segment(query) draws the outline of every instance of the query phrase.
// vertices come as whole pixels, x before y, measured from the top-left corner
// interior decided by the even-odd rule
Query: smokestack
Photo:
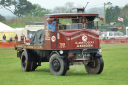
[[[77,9],[77,13],[84,13],[85,11],[85,9],[87,5],[89,2],[87,2],[86,6],[82,8],[74,8],[72,9]]]

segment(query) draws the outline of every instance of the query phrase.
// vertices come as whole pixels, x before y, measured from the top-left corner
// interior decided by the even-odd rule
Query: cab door
[[[57,32],[51,32],[51,49],[57,49]]]

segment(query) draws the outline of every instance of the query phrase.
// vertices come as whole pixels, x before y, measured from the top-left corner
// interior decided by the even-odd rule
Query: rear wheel
[[[36,61],[32,61],[31,64],[31,71],[34,71],[37,67],[37,62]]]
[[[66,60],[63,59],[58,57],[60,56],[56,55],[58,54],[53,54],[50,59],[49,63],[49,67],[52,74],[55,75],[60,76],[61,75],[65,75],[67,71],[67,64]]]
[[[31,61],[27,60],[27,55],[23,50],[21,57],[21,67],[23,71],[34,71],[37,67],[37,62],[35,61]]]
[[[26,55],[26,54],[23,50],[21,57],[21,65],[22,71],[30,71],[31,69],[31,61],[28,61]]]
[[[88,63],[89,64],[85,65],[86,71],[90,74],[99,74],[103,71],[104,63],[102,57],[98,58],[93,59],[93,61]]]

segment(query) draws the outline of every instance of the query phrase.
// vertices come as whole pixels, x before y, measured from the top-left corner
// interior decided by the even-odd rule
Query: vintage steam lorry
[[[96,19],[94,18],[99,18],[98,15],[99,14],[95,14],[75,13],[66,13],[64,14],[46,14],[44,17],[45,22],[44,23],[44,29],[37,31],[32,41],[30,42],[25,43],[23,42],[15,43],[15,45],[14,46],[17,51],[17,57],[19,57],[21,61],[21,67],[23,71],[33,71],[39,66],[41,66],[41,62],[49,62],[49,66],[50,72],[54,75],[65,75],[67,71],[68,69],[69,71],[69,66],[74,64],[74,62],[83,62],[83,63],[85,66],[86,71],[90,74],[99,74],[103,71],[104,63],[102,57],[100,46],[99,36],[98,25],[98,20],[97,22],[93,21]],[[56,21],[56,32],[52,32],[48,31],[47,24],[47,18],[49,18],[52,20]]]

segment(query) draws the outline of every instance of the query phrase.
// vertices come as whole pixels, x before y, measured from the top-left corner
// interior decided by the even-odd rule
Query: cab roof
[[[52,17],[60,18],[63,17],[84,17],[82,16],[87,17],[98,17],[100,15],[98,14],[91,14],[79,13],[59,13],[55,14],[45,14],[45,16]]]

